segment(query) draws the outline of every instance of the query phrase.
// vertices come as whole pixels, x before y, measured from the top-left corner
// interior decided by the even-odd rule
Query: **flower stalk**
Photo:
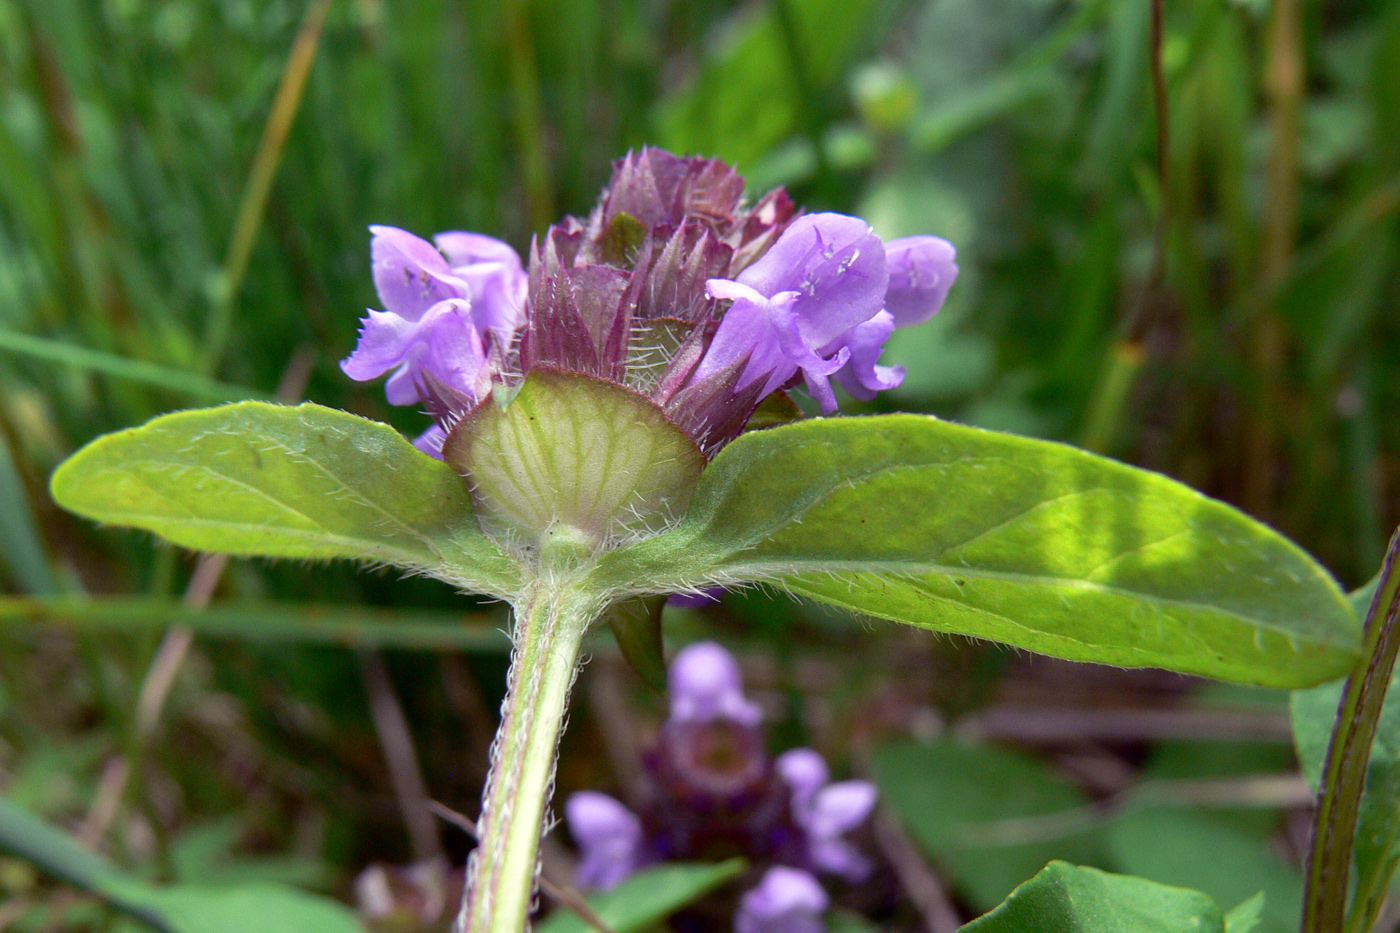
[[[540,573],[516,604],[512,657],[501,724],[495,741],[478,830],[479,842],[468,867],[464,899],[456,927],[459,933],[509,933],[526,930],[536,881],[539,844],[552,791],[557,748],[568,698],[578,667],[581,641],[587,629],[602,613],[603,601],[583,585],[572,568],[578,552],[577,543],[563,536],[542,548]]]

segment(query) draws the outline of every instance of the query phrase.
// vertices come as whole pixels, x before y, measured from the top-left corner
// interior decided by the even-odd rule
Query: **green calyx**
[[[570,541],[582,551],[604,550],[659,533],[683,518],[706,462],[700,450],[652,401],[626,388],[591,376],[551,369],[535,369],[509,400],[488,399],[453,429],[443,449],[444,459],[468,480],[484,531],[513,548],[558,548]]]

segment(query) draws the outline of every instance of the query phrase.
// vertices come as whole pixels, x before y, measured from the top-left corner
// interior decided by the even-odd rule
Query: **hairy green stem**
[[[518,933],[527,929],[536,876],[539,843],[552,790],[557,746],[584,633],[604,608],[596,595],[575,587],[570,580],[549,572],[548,566],[516,605],[511,668],[478,827],[479,844],[469,863],[463,904],[456,928],[461,933]]]
[[[1348,881],[1358,816],[1373,742],[1400,646],[1400,566],[1400,530],[1390,542],[1378,586],[1366,619],[1361,658],[1346,683],[1324,765],[1307,872],[1302,933],[1332,933],[1343,929],[1348,893]]]

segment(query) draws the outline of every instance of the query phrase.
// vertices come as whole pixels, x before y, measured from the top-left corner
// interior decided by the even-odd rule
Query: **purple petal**
[[[674,657],[669,668],[668,686],[671,699],[671,719],[680,722],[693,721],[706,722],[718,719],[730,720],[748,726],[756,725],[762,719],[759,707],[744,697],[741,676],[737,663],[729,652],[715,642],[700,642],[687,646]]]
[[[852,884],[857,884],[869,878],[874,870],[874,862],[852,844],[840,839],[828,839],[812,842],[809,847],[808,858],[812,866],[822,872],[836,876]]]
[[[889,280],[883,244],[863,219],[834,213],[805,215],[792,222],[765,255],[739,274],[738,281],[769,297],[791,290],[801,294],[792,309],[801,322],[803,336],[810,347],[822,347],[876,314],[885,303]]]
[[[372,268],[376,289],[385,308],[410,321],[416,321],[433,305],[448,299],[470,299],[471,293],[468,284],[455,276],[447,262],[432,244],[402,229],[385,226],[370,226],[373,237],[371,244]]]
[[[581,791],[570,796],[565,805],[565,818],[570,831],[581,852],[581,860],[577,870],[577,880],[581,886],[603,890],[613,888],[636,870],[640,864],[642,828],[640,819],[617,800],[607,795],[590,791]]]
[[[905,373],[904,367],[885,367],[877,364],[886,342],[896,326],[894,316],[886,310],[854,328],[844,341],[850,352],[849,362],[834,376],[853,397],[866,401],[873,399],[878,391],[896,388],[902,383]]]
[[[893,315],[895,326],[905,327],[928,320],[940,310],[959,271],[955,261],[955,248],[948,241],[933,236],[924,235],[897,239],[884,245],[889,274],[889,281],[885,307]]]
[[[418,383],[424,370],[428,371],[442,383],[473,398],[478,396],[478,381],[485,359],[481,338],[473,323],[469,302],[459,299],[452,299],[435,304],[420,320],[410,321],[393,312],[370,311],[363,323],[360,339],[355,351],[340,364],[348,376],[359,381],[377,378],[392,368],[399,367],[386,385],[386,395],[392,404],[411,404],[419,400]]]
[[[792,804],[795,812],[805,812],[812,798],[829,780],[828,767],[819,753],[809,748],[798,748],[782,753],[775,761],[775,768],[792,790]]]
[[[826,927],[821,915],[829,905],[829,898],[815,878],[807,872],[784,866],[775,866],[766,872],[757,886],[742,896],[734,922],[734,933],[824,933]]]
[[[734,304],[725,312],[708,350],[691,377],[691,384],[701,382],[741,360],[749,360],[736,387],[740,390],[761,379],[764,383],[762,394],[766,395],[785,384],[797,371],[797,365],[784,354],[773,321],[768,298],[738,283],[725,280],[709,280],[706,290],[714,297],[733,300]]]
[[[502,263],[520,269],[522,265],[518,253],[508,244],[500,240],[480,233],[461,231],[449,231],[437,234],[432,239],[452,269],[481,263]]]
[[[439,234],[433,238],[451,265],[453,275],[465,282],[470,290],[476,324],[480,330],[494,332],[502,345],[509,345],[512,334],[523,324],[528,287],[528,276],[524,271],[520,257],[512,247],[497,239],[477,233],[455,231]]]
[[[719,602],[724,592],[723,587],[711,587],[697,593],[679,593],[671,594],[667,600],[667,604],[691,609],[706,608]]]
[[[438,424],[434,424],[414,440],[414,446],[421,451],[439,460],[443,459],[442,448],[446,438],[446,431]]]
[[[408,320],[391,311],[385,312],[369,309],[367,318],[363,318],[358,343],[351,355],[341,362],[341,369],[352,379],[358,381],[370,381],[403,364],[410,347],[418,332],[417,322]]]
[[[854,829],[867,819],[875,806],[878,794],[874,785],[867,781],[853,780],[828,785],[817,792],[812,799],[805,821],[806,827],[813,836],[825,838],[834,838]]]

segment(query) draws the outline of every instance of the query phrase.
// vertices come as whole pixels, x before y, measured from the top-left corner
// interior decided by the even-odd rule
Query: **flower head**
[[[721,161],[645,149],[619,160],[595,210],[585,219],[565,218],[530,246],[528,270],[511,246],[478,233],[439,233],[434,244],[394,227],[372,227],[371,251],[375,283],[384,308],[365,317],[358,347],[341,365],[351,377],[363,381],[391,373],[385,392],[393,404],[425,403],[439,425],[419,445],[440,453],[443,439],[498,385],[512,386],[540,368],[579,373],[632,390],[654,405],[708,457],[743,431],[757,404],[768,395],[803,383],[828,415],[836,409],[833,378],[859,399],[899,385],[903,372],[877,363],[891,330],[925,320],[939,309],[957,273],[951,245],[933,236],[911,237],[884,244],[861,219],[831,212],[802,216],[781,188],[746,207],[743,178]]]
[[[578,880],[588,887],[612,886],[630,872],[654,861],[712,859],[741,855],[767,870],[757,886],[741,897],[734,930],[768,933],[800,933],[825,929],[821,917],[829,902],[815,876],[825,873],[855,884],[869,877],[874,863],[845,837],[868,818],[877,800],[874,786],[861,780],[832,783],[826,762],[813,749],[793,749],[772,760],[767,754],[759,707],[744,696],[738,663],[725,649],[713,642],[697,642],[677,653],[669,669],[671,710],[654,746],[644,756],[646,792],[635,813],[610,797],[586,791],[571,796],[564,814],[582,854]]]

